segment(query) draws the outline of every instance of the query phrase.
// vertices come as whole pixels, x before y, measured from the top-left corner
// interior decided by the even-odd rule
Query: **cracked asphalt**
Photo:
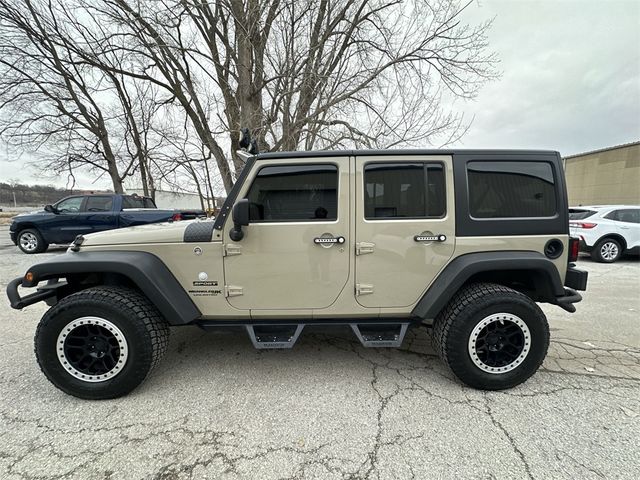
[[[35,305],[23,311],[11,310],[4,294],[0,304],[0,479],[74,478],[89,479],[164,479],[213,478],[234,479],[337,478],[640,478],[640,261],[630,258],[613,265],[595,264],[584,256],[578,264],[590,271],[589,290],[573,316],[554,306],[543,306],[552,327],[552,345],[542,369],[524,385],[505,392],[482,392],[460,386],[433,353],[426,329],[412,330],[402,349],[364,349],[347,329],[306,328],[299,343],[291,351],[256,351],[242,332],[205,333],[195,328],[174,329],[168,354],[152,376],[128,397],[110,401],[88,402],[64,395],[47,382],[35,363],[32,336],[46,305]],[[37,257],[22,255],[8,240],[6,228],[0,228],[0,284],[24,273],[30,264],[59,253],[60,249]]]

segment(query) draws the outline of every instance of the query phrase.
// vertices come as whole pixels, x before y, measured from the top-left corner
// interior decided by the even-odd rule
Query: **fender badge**
[[[202,249],[199,247],[195,247],[193,250],[194,254],[197,255],[201,255],[202,253]]]

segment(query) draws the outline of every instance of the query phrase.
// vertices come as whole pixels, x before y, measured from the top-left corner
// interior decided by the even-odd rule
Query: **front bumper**
[[[58,296],[58,290],[67,286],[67,282],[56,279],[51,280],[45,285],[37,288],[36,292],[30,294],[23,297],[21,297],[17,287],[23,286],[24,277],[18,277],[10,282],[7,286],[6,291],[11,307],[15,309],[23,309],[23,308],[41,301],[45,301],[50,305],[55,304]]]
[[[10,238],[13,244],[16,245],[17,245],[17,232],[15,231],[10,231],[9,234],[10,234]]]

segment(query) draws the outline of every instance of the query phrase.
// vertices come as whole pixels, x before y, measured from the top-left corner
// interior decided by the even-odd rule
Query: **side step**
[[[298,339],[304,327],[304,324],[296,325],[246,325],[245,327],[255,349],[281,349],[292,348]]]
[[[355,334],[364,347],[400,347],[402,343],[409,325],[409,323],[391,323],[387,324],[375,323],[366,324],[360,323],[352,323],[350,325]]]

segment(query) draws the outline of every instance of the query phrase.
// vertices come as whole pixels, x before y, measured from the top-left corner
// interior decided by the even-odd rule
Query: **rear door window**
[[[113,197],[109,196],[89,196],[86,201],[84,210],[87,212],[103,212],[112,210],[113,201]]]
[[[538,218],[555,216],[557,212],[557,201],[555,191],[555,181],[551,164],[544,162],[512,161],[472,161],[467,163],[467,171],[469,198],[469,208],[471,216],[475,218]]]
[[[628,223],[640,223],[640,209],[619,209],[611,212],[603,217],[608,219]]]
[[[400,219],[441,218],[446,212],[446,204],[444,174],[443,165],[439,163],[427,163],[423,162],[407,163],[371,163],[366,165],[364,169],[364,197],[365,217],[367,220]]]

